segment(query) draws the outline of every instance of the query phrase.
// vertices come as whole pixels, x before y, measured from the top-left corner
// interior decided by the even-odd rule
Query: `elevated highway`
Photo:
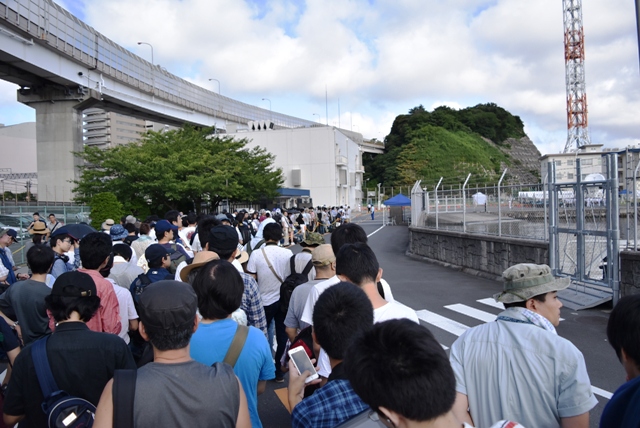
[[[274,129],[320,126],[315,122],[267,110],[225,97],[180,78],[158,65],[150,63],[110,40],[50,0],[0,0],[0,79],[19,84],[17,100],[36,109],[36,126],[38,173],[38,182],[50,189],[58,188],[57,194],[72,195],[73,181],[78,178],[79,159],[71,153],[83,150],[82,111],[93,106],[164,124],[180,126],[185,123],[222,129],[248,127],[251,122]],[[347,131],[366,151],[380,153],[383,147],[379,143],[364,141],[361,134]],[[43,194],[38,197],[46,201],[49,195]]]

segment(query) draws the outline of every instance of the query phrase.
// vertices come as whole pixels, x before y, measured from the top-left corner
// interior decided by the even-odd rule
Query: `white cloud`
[[[315,121],[317,112],[326,121],[325,89],[328,95],[329,122],[339,122],[346,129],[347,115],[351,114],[356,129],[368,137],[385,138],[395,117],[420,104],[433,108],[442,103],[459,108],[492,101],[521,117],[530,136],[542,152],[562,150],[566,136],[566,115],[562,5],[558,0],[517,1],[507,0],[308,0],[304,2],[292,0],[249,1],[231,0],[110,0],[65,0],[72,9],[81,10],[87,23],[111,39],[144,58],[150,59],[150,47],[136,45],[139,40],[153,44],[155,61],[180,76],[215,91],[219,86],[209,78],[219,79],[221,94],[266,108],[262,98],[270,98],[273,110]],[[586,78],[592,136],[608,146],[622,146],[638,139],[640,87],[633,3],[626,0],[592,0],[583,3],[586,46]],[[15,92],[7,98],[8,105],[16,106]],[[6,95],[0,85],[0,97]]]

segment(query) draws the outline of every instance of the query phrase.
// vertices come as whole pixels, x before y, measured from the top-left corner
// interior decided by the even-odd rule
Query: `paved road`
[[[408,245],[408,229],[402,226],[382,227],[382,222],[367,220],[362,216],[360,222],[369,236],[369,243],[375,252],[384,271],[384,277],[391,285],[395,298],[416,310],[424,326],[430,329],[443,346],[448,349],[458,336],[466,329],[494,319],[501,310],[490,297],[502,289],[499,282],[473,276],[444,267],[411,258],[405,255]],[[625,380],[625,374],[606,338],[606,324],[611,306],[576,312],[568,309],[562,309],[563,320],[557,330],[558,334],[570,340],[583,352],[592,384],[596,388],[599,405],[591,412],[591,427],[597,427],[600,415],[609,395]],[[289,427],[289,416],[271,390],[284,385],[269,382],[268,389],[259,400],[260,415],[265,428]]]

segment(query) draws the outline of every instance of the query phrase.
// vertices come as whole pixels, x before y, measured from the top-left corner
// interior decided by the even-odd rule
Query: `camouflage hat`
[[[300,245],[304,247],[314,246],[318,246],[324,244],[325,244],[325,242],[324,238],[321,234],[314,232],[309,232],[308,234],[307,232],[307,237],[302,241]]]
[[[552,274],[549,266],[523,263],[512,266],[505,270],[502,276],[504,281],[503,292],[498,293],[493,296],[496,301],[506,303],[512,303],[525,301],[536,296],[565,289],[570,285],[570,278],[565,277],[561,278],[555,278]]]

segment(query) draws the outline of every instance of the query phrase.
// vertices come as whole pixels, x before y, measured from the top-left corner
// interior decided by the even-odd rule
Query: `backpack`
[[[262,239],[256,243],[255,247],[252,247],[249,241],[248,245],[247,243],[246,250],[247,252],[249,256],[250,256],[252,252],[256,249],[261,248],[259,247],[265,243],[265,241],[266,240]]]
[[[242,236],[243,244],[243,245],[247,245],[250,243],[252,236],[251,230],[249,226],[247,224],[243,223],[242,224],[238,224],[238,228]]]
[[[187,257],[181,252],[177,250],[177,244],[173,243],[175,244],[171,244],[171,250],[169,251],[170,255],[171,264],[168,269],[171,274],[175,274],[177,270],[178,265],[183,261],[187,261],[188,263],[189,258]]]
[[[147,276],[145,273],[138,275],[138,277],[134,280],[130,286],[130,291],[135,305],[138,305],[139,303],[140,296],[144,290],[151,282]]]
[[[86,400],[81,398],[72,396],[66,392],[59,389],[53,376],[46,352],[46,345],[50,336],[47,336],[35,342],[32,347],[32,357],[36,373],[44,398],[42,408],[47,417],[47,428],[75,428],[84,427],[88,428],[93,426],[96,408],[93,404]]]
[[[299,285],[308,282],[308,274],[313,266],[312,264],[312,260],[309,260],[302,273],[297,273],[295,269],[295,254],[290,259],[290,268],[291,274],[285,278],[280,287],[280,311],[286,314],[288,310],[291,296],[295,288]]]

